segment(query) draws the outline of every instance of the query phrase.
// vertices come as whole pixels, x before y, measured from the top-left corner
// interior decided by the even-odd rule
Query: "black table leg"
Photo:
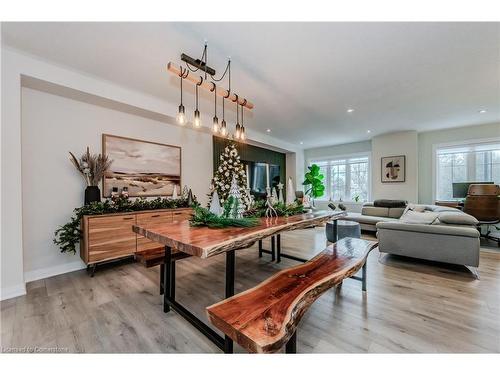
[[[296,341],[297,335],[296,330],[293,335],[290,338],[286,345],[285,349],[285,353],[290,354],[294,354],[297,352],[296,347]]]
[[[276,237],[277,239],[277,263],[280,263],[281,261],[281,235],[279,234],[278,233]]]
[[[275,261],[276,255],[276,245],[275,236],[272,236],[271,239],[271,255],[272,261]]]
[[[234,293],[235,269],[235,251],[233,250],[226,253],[226,267],[225,298],[233,297]],[[225,335],[224,342],[224,353],[233,353],[233,340],[229,336]]]
[[[160,294],[161,296],[164,292],[164,277],[165,275],[164,264],[163,262],[160,266]]]
[[[171,261],[171,274],[170,293],[170,299],[173,301],[175,301],[175,289],[176,289],[175,285],[176,275],[175,277],[176,265],[176,261],[174,260],[175,261]]]
[[[263,253],[263,251],[262,253],[263,247],[262,240],[259,240],[258,243],[259,254],[259,258],[261,258]]]
[[[169,303],[171,291],[171,262],[172,254],[171,247],[165,245],[164,274],[164,300],[163,309],[165,313],[169,312],[170,308]]]

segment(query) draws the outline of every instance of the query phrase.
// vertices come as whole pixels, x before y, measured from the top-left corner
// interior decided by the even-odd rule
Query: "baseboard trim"
[[[8,300],[9,299],[24,295],[26,294],[26,290],[24,282],[23,284],[19,284],[14,286],[8,287],[3,287],[1,290],[0,301]]]
[[[77,271],[86,268],[85,264],[80,260],[78,261],[69,263],[40,269],[26,272],[25,271],[24,276],[25,282],[29,282],[39,280],[66,273],[71,272]]]

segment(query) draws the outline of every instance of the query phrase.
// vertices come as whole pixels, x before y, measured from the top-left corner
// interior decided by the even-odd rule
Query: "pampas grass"
[[[85,153],[78,160],[72,152],[69,152],[70,156],[70,160],[77,170],[83,177],[87,186],[97,186],[100,180],[103,178],[106,171],[110,166],[113,161],[108,159],[108,156],[99,154],[91,154],[88,146]]]

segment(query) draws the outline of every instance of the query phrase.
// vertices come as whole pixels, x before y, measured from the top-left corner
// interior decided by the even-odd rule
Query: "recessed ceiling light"
[[[302,141],[300,141],[300,143],[302,146],[304,142]]]
[[[271,129],[267,129],[266,132],[269,133],[271,132]]]
[[[484,109],[477,111],[481,114],[483,114],[487,112],[487,110]]]
[[[350,108],[346,110],[348,111],[346,112],[350,113],[354,112],[354,109]]]
[[[368,135],[370,132],[371,134],[371,130],[367,130]]]

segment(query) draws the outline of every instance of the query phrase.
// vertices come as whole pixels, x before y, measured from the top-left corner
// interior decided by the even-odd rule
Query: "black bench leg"
[[[164,298],[163,311],[166,313],[170,311],[169,301],[170,297],[171,287],[171,247],[165,245],[164,273]]]
[[[280,263],[281,261],[281,236],[279,233],[277,236],[277,263]]]
[[[160,295],[163,295],[164,291],[164,280],[165,268],[164,264],[161,264],[160,267]]]
[[[367,268],[366,261],[362,268],[362,291],[366,291],[367,274],[366,270]]]
[[[296,348],[296,341],[297,335],[296,330],[293,335],[290,338],[286,345],[285,349],[285,353],[289,354],[293,354],[297,353]]]
[[[259,254],[259,258],[261,258],[263,253],[262,254],[263,247],[262,240],[259,240],[258,243]]]
[[[235,269],[235,251],[234,250],[226,252],[226,269],[225,292],[225,298],[233,297],[234,293]],[[224,342],[224,353],[233,353],[233,340],[229,336],[225,335]]]
[[[276,245],[275,236],[272,236],[271,239],[271,253],[272,261],[275,261],[276,255]]]

